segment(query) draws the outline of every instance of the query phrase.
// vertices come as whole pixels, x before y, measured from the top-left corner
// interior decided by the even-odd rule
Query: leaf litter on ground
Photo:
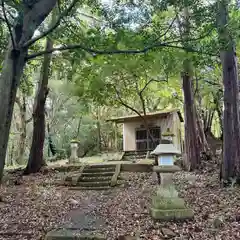
[[[0,239],[9,240],[22,239],[20,240],[30,239],[34,240],[43,239],[46,233],[51,230],[59,227],[64,223],[68,221],[70,211],[80,209],[82,212],[102,217],[106,224],[106,228],[98,230],[107,234],[108,240],[113,240],[123,236],[137,236],[137,239],[159,240],[164,239],[174,239],[183,240],[187,239],[202,240],[211,240],[220,239],[229,240],[240,239],[240,188],[236,187],[232,188],[220,188],[217,169],[216,165],[212,164],[211,167],[214,170],[191,173],[182,171],[174,175],[174,180],[180,196],[184,198],[186,202],[194,211],[194,220],[181,222],[158,222],[153,220],[149,214],[149,208],[151,204],[151,197],[156,188],[157,182],[156,176],[151,173],[125,173],[123,174],[126,179],[125,187],[118,187],[106,192],[102,191],[69,191],[66,187],[56,184],[59,173],[53,171],[46,174],[39,174],[23,177],[20,185],[10,184],[3,184],[0,193],[1,198],[0,207]]]

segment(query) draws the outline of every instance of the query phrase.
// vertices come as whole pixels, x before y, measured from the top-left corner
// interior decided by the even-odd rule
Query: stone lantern
[[[151,151],[151,155],[153,155],[157,158],[158,166],[174,166],[175,156],[180,155],[181,155],[181,152],[177,149],[176,149],[172,143],[161,143],[161,145],[160,143],[152,153]]]
[[[175,148],[171,141],[171,140],[168,134],[168,138],[161,142],[164,142],[160,144],[156,147],[156,149],[150,154],[155,156],[158,160],[158,166],[154,166],[153,171],[161,175],[161,183],[157,190],[157,193],[153,197],[152,202],[152,206],[150,210],[151,216],[155,219],[161,220],[165,220],[184,219],[193,217],[193,211],[185,206],[184,200],[178,197],[178,193],[174,185],[172,178],[173,173],[182,170],[178,166],[174,165],[174,157],[181,154],[181,152]]]
[[[173,141],[174,134],[172,134],[168,128],[166,132],[162,134],[162,139],[160,144],[156,147],[154,151],[150,152],[152,153],[150,154],[155,156],[155,165],[162,166],[172,166],[174,165],[175,155],[180,155],[181,153],[180,151],[176,149],[172,143]],[[155,170],[159,169],[155,167],[154,166],[154,170],[157,174],[159,183],[160,185],[160,172]]]
[[[79,142],[76,140],[72,140],[70,144],[71,152],[70,158],[69,159],[69,163],[76,163],[78,160],[78,156],[77,152],[78,150],[78,146]]]

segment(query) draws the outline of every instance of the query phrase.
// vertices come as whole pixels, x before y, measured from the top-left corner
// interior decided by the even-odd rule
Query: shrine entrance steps
[[[145,158],[151,159],[155,158],[151,155],[150,154],[151,151],[149,150],[150,151],[144,150],[140,150],[142,151],[125,151],[123,156],[122,160],[129,161],[137,161],[141,159],[147,159]]]
[[[74,190],[106,190],[110,189],[115,186],[122,184],[122,180],[119,175],[120,175],[121,165],[119,164],[100,164],[96,165],[82,166],[80,170],[75,172],[70,173],[65,179],[63,184],[69,186],[69,189]]]

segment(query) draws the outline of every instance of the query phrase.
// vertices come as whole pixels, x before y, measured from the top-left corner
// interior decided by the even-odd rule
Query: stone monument
[[[173,173],[180,171],[180,168],[174,164],[174,157],[181,154],[181,152],[175,148],[171,141],[172,141],[170,137],[174,134],[166,134],[167,138],[167,143],[163,143],[159,144],[156,148],[151,154],[158,158],[158,166],[154,166],[153,171],[161,174],[161,183],[152,199],[152,205],[150,211],[152,217],[157,220],[180,220],[194,217],[193,216],[193,212],[191,209],[187,208],[183,199],[179,198],[177,190],[175,188],[172,178]]]
[[[75,140],[72,140],[70,146],[71,150],[71,154],[69,160],[68,164],[69,163],[74,163],[78,162],[78,155],[77,150],[78,152],[78,146],[79,142]]]

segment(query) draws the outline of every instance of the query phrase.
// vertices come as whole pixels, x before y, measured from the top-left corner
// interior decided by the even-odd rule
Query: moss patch
[[[151,208],[150,211],[152,217],[157,220],[169,221],[170,220],[179,220],[192,219],[194,214],[193,215],[193,211],[190,209],[159,209]]]
[[[185,203],[183,199],[179,198],[159,198],[158,196],[154,196],[152,200],[152,207],[156,209],[166,210],[170,209],[185,209]]]

